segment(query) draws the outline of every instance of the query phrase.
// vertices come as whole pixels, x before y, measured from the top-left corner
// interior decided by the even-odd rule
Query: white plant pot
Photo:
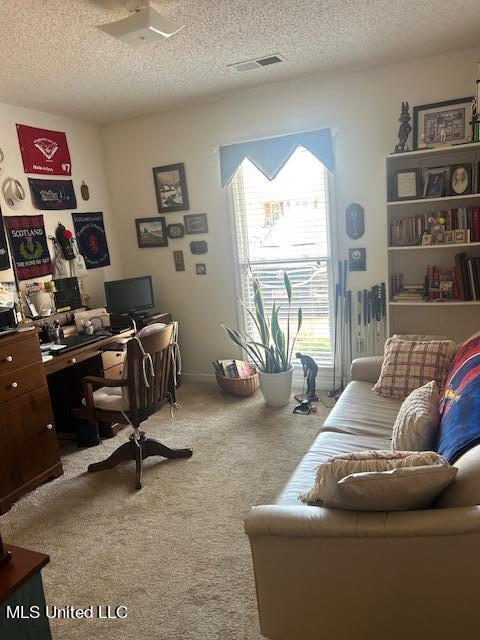
[[[264,398],[267,405],[274,407],[282,407],[289,403],[292,388],[293,372],[293,365],[288,371],[277,373],[266,373],[258,371],[260,387]]]

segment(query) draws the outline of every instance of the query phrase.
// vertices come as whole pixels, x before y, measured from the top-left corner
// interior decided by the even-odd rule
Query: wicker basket
[[[217,385],[226,393],[240,397],[248,397],[253,395],[259,387],[259,380],[258,373],[257,373],[245,378],[229,378],[216,374]]]

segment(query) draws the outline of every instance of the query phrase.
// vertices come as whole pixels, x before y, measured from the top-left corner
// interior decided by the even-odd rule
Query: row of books
[[[455,300],[475,301],[480,300],[480,257],[466,257],[465,253],[457,253],[455,257],[455,266],[447,269],[442,269],[435,265],[428,265],[423,283],[404,284],[403,274],[393,274],[391,280],[392,300],[396,302],[420,301]]]
[[[217,374],[227,378],[246,378],[252,376],[257,370],[249,363],[239,360],[217,360],[212,362],[213,368]]]
[[[390,246],[407,246],[420,244],[424,234],[432,234],[434,243],[444,239],[442,233],[465,229],[465,242],[480,242],[480,207],[468,207],[464,208],[457,208],[411,216],[398,220],[394,220],[390,226]]]
[[[455,255],[455,268],[457,295],[456,297],[461,300],[480,300],[480,257],[473,257],[467,258],[463,252]]]

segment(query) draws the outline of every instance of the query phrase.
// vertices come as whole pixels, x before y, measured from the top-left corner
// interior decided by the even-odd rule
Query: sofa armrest
[[[352,380],[362,381],[376,383],[380,375],[384,357],[382,356],[370,356],[354,359],[352,362],[350,371]]]
[[[407,512],[360,513],[303,506],[267,505],[252,509],[245,520],[251,546],[262,635],[272,640],[335,638],[335,640],[405,640],[423,640],[427,638],[474,638],[478,636],[478,585],[480,578],[478,551],[480,543],[480,506]]]
[[[249,537],[274,536],[282,537],[339,538],[352,538],[379,537],[383,538],[453,536],[480,532],[480,506],[395,512],[366,512],[348,511],[303,505],[293,506],[271,505],[256,506],[246,515],[245,530]]]

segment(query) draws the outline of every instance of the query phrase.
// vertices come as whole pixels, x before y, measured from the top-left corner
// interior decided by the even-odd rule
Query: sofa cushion
[[[469,450],[458,459],[454,464],[458,471],[457,475],[453,482],[445,489],[437,499],[434,506],[444,508],[451,508],[469,506],[480,505],[480,444]]]
[[[347,387],[337,402],[335,406],[323,424],[322,431],[328,431],[369,436],[388,439],[388,446],[382,448],[390,448],[393,426],[402,403],[401,400],[382,397],[372,391],[371,384],[367,382],[353,381]]]
[[[447,372],[447,367],[450,362],[452,341],[421,341],[415,342],[390,339],[379,379],[372,389],[384,397],[404,399],[415,389],[434,379],[440,389],[444,383]]]
[[[445,460],[434,452],[394,452],[386,450],[365,450],[365,451],[345,453],[330,458],[319,466],[316,472],[314,485],[310,490],[300,496],[305,503],[342,508],[342,504],[337,493],[337,483],[348,475],[369,472],[383,472],[402,467],[416,467],[434,464],[446,464]],[[432,501],[437,494],[431,497]]]
[[[432,381],[413,391],[402,404],[393,428],[392,450],[404,450],[417,451],[432,450],[435,445],[439,421],[439,394],[435,381]]]
[[[317,467],[330,458],[340,454],[358,452],[366,450],[383,449],[389,448],[391,441],[387,438],[352,434],[348,434],[322,431],[317,437],[310,449],[302,459],[277,498],[276,504],[287,505],[299,505],[298,495],[311,489]]]
[[[450,368],[440,404],[441,420],[435,449],[452,463],[472,447],[480,443],[480,335],[466,342],[460,349],[454,359]]]
[[[430,506],[434,500],[444,489],[450,485],[457,473],[457,469],[449,464],[443,459],[430,465],[399,468],[381,472],[365,472],[350,474],[337,482],[334,494],[324,506],[359,511],[396,511],[422,509]]]

